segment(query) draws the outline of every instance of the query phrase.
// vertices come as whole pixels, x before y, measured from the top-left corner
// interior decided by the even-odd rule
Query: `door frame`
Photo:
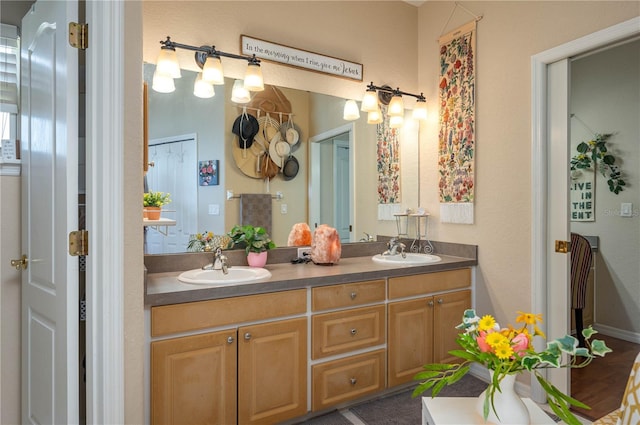
[[[532,92],[531,120],[532,124],[532,169],[531,182],[532,224],[531,269],[532,311],[540,312],[549,318],[549,300],[567,288],[549,283],[561,279],[567,280],[566,276],[553,276],[549,274],[547,257],[552,244],[547,234],[550,225],[547,213],[547,200],[550,193],[548,183],[549,136],[550,128],[548,116],[548,107],[547,90],[550,83],[547,78],[547,67],[551,64],[640,34],[640,17],[636,17],[532,56],[531,60]],[[560,321],[562,317],[568,317],[568,306],[564,306],[566,311],[558,313],[552,323],[545,323],[542,330],[549,335],[569,332],[568,324]],[[553,381],[569,386],[570,375],[568,369],[555,369],[549,373]],[[531,381],[531,397],[538,402],[544,402],[546,398],[544,392],[535,379]],[[560,115],[569,120],[568,104],[566,110],[558,111],[556,117]],[[568,190],[568,179],[564,187],[553,186],[560,190]]]

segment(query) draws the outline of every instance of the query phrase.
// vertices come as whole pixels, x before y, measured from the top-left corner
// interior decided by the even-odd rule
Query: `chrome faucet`
[[[213,262],[209,264],[202,267],[203,270],[222,270],[223,274],[228,274],[228,260],[227,256],[222,253],[222,249],[218,246],[213,252]]]
[[[367,242],[374,241],[374,236],[366,232],[364,232],[364,237],[360,239],[360,242]]]
[[[388,250],[383,253],[383,255],[395,255],[398,253],[398,249],[400,249],[400,252],[403,258],[407,257],[406,256],[405,250],[406,246],[404,243],[400,242],[398,238],[391,238],[387,244]]]

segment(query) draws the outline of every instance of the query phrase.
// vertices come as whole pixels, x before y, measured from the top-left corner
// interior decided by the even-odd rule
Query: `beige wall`
[[[12,176],[0,176],[0,327],[0,344],[2,348],[0,354],[0,369],[2,376],[0,387],[0,424],[16,424],[20,422],[20,396],[21,368],[20,353],[21,329],[20,325],[21,273],[10,266],[10,260],[21,257],[20,210],[21,197],[20,190],[21,178]]]
[[[483,314],[494,313],[500,323],[514,322],[516,310],[529,311],[531,304],[531,131],[531,56],[596,31],[640,15],[640,2],[461,2],[465,7],[484,18],[478,23],[476,120],[477,134],[475,225],[438,224],[431,228],[434,239],[479,245],[479,265],[477,273],[477,307]],[[419,8],[419,62],[418,71],[420,88],[431,102],[437,98],[438,78],[438,46],[436,42],[454,6],[451,2],[429,2]],[[421,158],[421,199],[426,200],[426,208],[437,216],[439,211],[437,187],[437,124],[433,123],[421,132],[422,153]],[[459,7],[446,30],[451,30],[473,18]]]

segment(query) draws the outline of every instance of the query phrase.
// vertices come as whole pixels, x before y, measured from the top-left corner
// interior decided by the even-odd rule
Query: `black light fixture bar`
[[[198,47],[179,43],[172,41],[168,35],[166,40],[160,41],[160,44],[165,48],[175,49],[177,48],[194,51],[196,56],[196,62],[202,69],[207,56],[224,57],[242,60],[245,60],[251,64],[260,64],[260,60],[255,55],[251,56],[247,56],[228,53],[218,50],[213,46],[202,46]]]
[[[425,97],[422,92],[419,95],[402,91],[399,88],[393,89],[387,86],[375,86],[372,81],[367,87],[368,92],[373,90],[381,92],[388,93],[392,95],[405,95],[414,97],[420,101],[426,101]]]

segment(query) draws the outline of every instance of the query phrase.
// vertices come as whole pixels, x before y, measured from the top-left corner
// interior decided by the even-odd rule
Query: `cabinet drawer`
[[[170,334],[233,324],[250,321],[281,317],[296,314],[304,314],[307,310],[306,289],[288,291],[204,301],[153,307],[151,311],[151,335],[155,337]]]
[[[369,303],[378,302],[383,302],[385,298],[385,280],[371,281],[312,288],[312,311],[318,311],[336,308],[356,306]]]
[[[384,350],[378,350],[373,352],[316,365],[312,367],[313,391],[312,410],[316,411],[382,390],[385,386],[385,361]]]
[[[384,304],[379,306],[360,308],[337,312],[316,315],[312,317],[312,358],[316,359],[367,347],[383,344],[385,340],[385,326],[386,320]]]
[[[469,287],[471,284],[471,270],[469,268],[417,275],[397,277],[389,278],[389,299],[394,299],[411,296],[427,294],[435,292]]]

